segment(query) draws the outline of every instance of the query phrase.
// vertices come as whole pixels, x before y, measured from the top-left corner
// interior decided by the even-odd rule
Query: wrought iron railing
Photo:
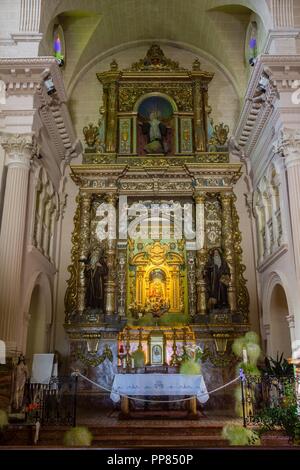
[[[67,425],[76,426],[77,384],[78,377],[74,376],[60,376],[51,379],[47,385],[29,383],[27,387],[26,400],[26,421],[34,423],[38,421],[43,425]]]
[[[241,381],[241,392],[243,413],[244,425],[259,422],[259,417],[264,410],[272,408],[285,407],[292,403],[297,407],[299,414],[300,410],[300,378],[291,376],[289,377],[278,377],[266,375],[265,376],[247,375]]]

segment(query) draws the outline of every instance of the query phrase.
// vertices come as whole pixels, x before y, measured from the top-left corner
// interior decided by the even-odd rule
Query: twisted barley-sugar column
[[[82,191],[80,194],[80,198],[79,202],[80,208],[80,234],[79,241],[80,239],[79,255],[78,282],[77,309],[81,314],[85,308],[86,286],[85,267],[84,261],[88,259],[87,258],[89,253],[90,229],[90,221],[91,199],[91,194],[87,192]]]
[[[105,284],[105,313],[108,315],[114,315],[116,308],[116,287],[117,289],[116,280],[116,239],[108,237],[107,241],[106,256],[107,269],[108,267],[107,278]],[[116,208],[117,203],[118,199],[117,195],[111,194],[106,197],[106,202]]]
[[[8,353],[21,348],[21,339],[19,334],[22,329],[22,324],[23,320],[20,310],[19,299],[19,294],[21,287],[22,264],[24,245],[26,218],[28,195],[28,188],[30,164],[34,146],[31,134],[18,135],[12,134],[2,138],[1,143],[6,153],[6,158],[7,172],[1,230],[0,241],[0,338],[6,342],[6,346]]]
[[[229,266],[230,270],[230,280],[228,288],[228,301],[232,312],[235,312],[237,308],[236,293],[236,281],[235,262],[234,257],[233,234],[232,207],[234,196],[233,192],[225,192],[227,193],[222,193],[220,197],[222,206],[222,234],[225,258]]]
[[[201,244],[198,248],[196,253],[197,263],[197,275],[196,279],[197,293],[197,314],[201,315],[205,315],[207,311],[206,306],[206,292],[205,281],[203,275],[204,267],[206,262],[207,256],[207,251],[204,246],[204,233],[203,236],[203,240]],[[196,212],[200,213],[205,214],[205,204],[206,194],[202,193],[194,196],[195,201],[198,209]],[[199,228],[205,232],[205,220],[202,220],[203,227]]]

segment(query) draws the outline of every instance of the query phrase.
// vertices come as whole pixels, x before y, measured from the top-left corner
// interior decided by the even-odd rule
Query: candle
[[[135,366],[134,362],[134,358],[131,358],[131,363],[133,369]]]
[[[242,354],[243,359],[243,363],[247,364],[248,360],[247,354],[247,350],[245,349],[243,349]]]

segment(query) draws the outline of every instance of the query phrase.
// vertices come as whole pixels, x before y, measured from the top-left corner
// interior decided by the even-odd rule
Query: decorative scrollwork
[[[149,83],[132,83],[120,84],[119,91],[119,101],[120,111],[125,112],[132,111],[136,102],[142,95],[151,93],[152,92],[162,92],[172,97],[176,103],[179,111],[191,112],[193,108],[193,96],[191,84],[188,84],[179,82],[175,83],[169,82],[162,82],[156,83],[151,82]]]
[[[70,278],[67,282],[68,287],[67,288],[64,301],[65,304],[66,322],[69,322],[71,314],[76,310],[77,302],[77,290],[78,264],[79,242],[80,222],[80,218],[79,195],[76,200],[77,204],[77,207],[73,221],[74,221],[74,228],[71,239],[72,243],[71,259],[71,263],[67,270],[70,274]]]
[[[85,142],[89,148],[95,148],[98,136],[98,127],[94,125],[91,123],[89,123],[89,125],[84,127],[83,130],[83,131]]]
[[[236,258],[236,269],[237,291],[237,303],[238,311],[242,313],[244,323],[248,323],[249,306],[249,302],[250,302],[248,290],[246,286],[246,280],[244,277],[244,271],[246,270],[246,266],[242,262],[242,255],[243,251],[241,247],[241,241],[242,237],[239,228],[239,218],[234,202],[236,199],[235,195],[232,206],[233,222],[233,245]]]
[[[164,53],[158,44],[152,44],[144,58],[135,63],[133,63],[130,70],[133,71],[182,71],[186,69],[180,67],[178,62],[172,60],[165,57]]]
[[[207,361],[208,359],[212,364],[213,366],[223,368],[227,368],[227,367],[232,365],[236,362],[236,358],[233,353],[220,353],[214,350],[213,351],[208,348],[205,348],[203,352],[202,361],[203,362]]]
[[[89,366],[96,367],[103,363],[106,358],[112,362],[113,362],[113,353],[109,346],[105,345],[104,351],[100,356],[96,353],[89,353],[85,354],[81,351],[77,351],[77,359],[81,361],[84,365]]]

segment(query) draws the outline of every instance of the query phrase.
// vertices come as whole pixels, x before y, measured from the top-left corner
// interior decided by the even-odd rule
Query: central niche
[[[129,255],[129,313],[135,312],[138,316],[150,312],[152,313],[153,317],[160,316],[163,312],[174,313],[185,313],[184,301],[185,293],[186,276],[184,258],[183,254],[177,251],[176,243],[166,243],[159,241],[152,241],[145,243],[139,242],[136,244],[132,240]]]
[[[137,104],[138,120],[137,138],[138,138],[137,146],[139,155],[168,155],[174,153],[175,149],[174,144],[174,118],[173,116],[175,104],[171,104],[170,99],[165,97],[151,94],[151,96],[143,97],[142,101]]]

